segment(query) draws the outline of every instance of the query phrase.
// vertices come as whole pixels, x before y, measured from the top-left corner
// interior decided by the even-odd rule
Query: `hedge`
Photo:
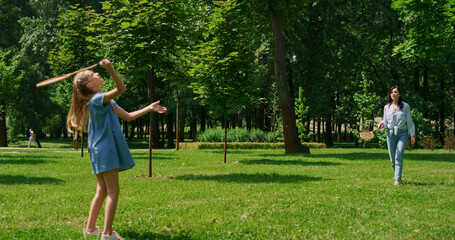
[[[228,149],[284,149],[284,143],[269,143],[247,142],[228,142]],[[216,142],[186,142],[178,144],[180,149],[224,149],[224,143]],[[323,143],[301,143],[310,148],[324,148],[327,146]]]

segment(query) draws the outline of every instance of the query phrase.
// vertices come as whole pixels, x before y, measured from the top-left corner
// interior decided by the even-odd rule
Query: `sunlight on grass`
[[[431,151],[415,150],[405,154],[403,186],[393,188],[393,176],[386,149],[312,149],[312,155],[287,155],[281,150],[228,150],[228,164],[222,164],[223,158],[222,150],[153,151],[153,174],[161,177],[151,178],[136,177],[148,174],[148,151],[132,151],[137,165],[131,170],[120,173],[121,189],[120,200],[113,228],[128,239],[302,239],[310,238],[365,239],[391,239],[395,238],[416,239],[442,239],[455,237],[454,205],[455,201],[455,154],[442,150]],[[45,150],[0,149],[0,239],[83,239],[81,231],[84,227],[89,208],[95,189],[96,180],[91,171],[88,154],[81,158],[78,150],[57,151],[59,147]],[[102,212],[97,225],[103,225]]]

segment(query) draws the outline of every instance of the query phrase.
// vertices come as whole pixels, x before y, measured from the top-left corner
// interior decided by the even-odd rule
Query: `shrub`
[[[454,130],[447,129],[444,134],[444,148],[445,148],[449,151],[451,151],[455,149],[455,137]]]
[[[436,142],[434,138],[430,135],[426,135],[426,136],[422,138],[419,142],[419,143],[422,148],[431,149],[433,151],[435,147],[435,142]]]
[[[228,145],[228,149],[284,149],[284,143],[268,143],[248,142],[229,142]],[[183,149],[224,149],[224,143],[220,142],[185,142],[180,144],[180,148]],[[302,143],[309,148],[324,148],[326,147],[324,143]]]
[[[275,142],[276,140],[281,134],[276,132],[266,132],[259,129],[253,129],[249,131],[244,128],[238,128],[234,129],[228,129],[227,134],[227,141],[230,142]],[[213,130],[208,128],[207,130],[197,135],[196,140],[199,142],[224,142],[224,129],[217,129]]]

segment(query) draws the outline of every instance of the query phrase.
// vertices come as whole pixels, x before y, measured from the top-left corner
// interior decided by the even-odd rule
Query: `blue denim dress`
[[[113,112],[118,106],[113,99],[110,103],[103,103],[104,93],[98,93],[92,97],[88,104],[90,115],[88,127],[88,142],[91,162],[93,173],[96,174],[115,169],[122,171],[132,168],[135,164],[126,141],[122,132],[118,116]]]

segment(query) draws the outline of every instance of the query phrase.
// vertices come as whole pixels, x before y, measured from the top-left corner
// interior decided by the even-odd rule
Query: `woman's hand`
[[[379,129],[383,128],[384,125],[381,121],[378,125],[378,129]]]
[[[411,144],[414,145],[415,144],[416,140],[415,136],[411,136]]]
[[[149,109],[152,111],[154,111],[161,114],[165,113],[167,110],[167,108],[158,104],[161,102],[159,100],[155,102],[154,102],[149,105]]]
[[[99,64],[100,67],[107,69],[108,66],[111,65],[111,61],[107,59],[104,59],[100,61]]]

